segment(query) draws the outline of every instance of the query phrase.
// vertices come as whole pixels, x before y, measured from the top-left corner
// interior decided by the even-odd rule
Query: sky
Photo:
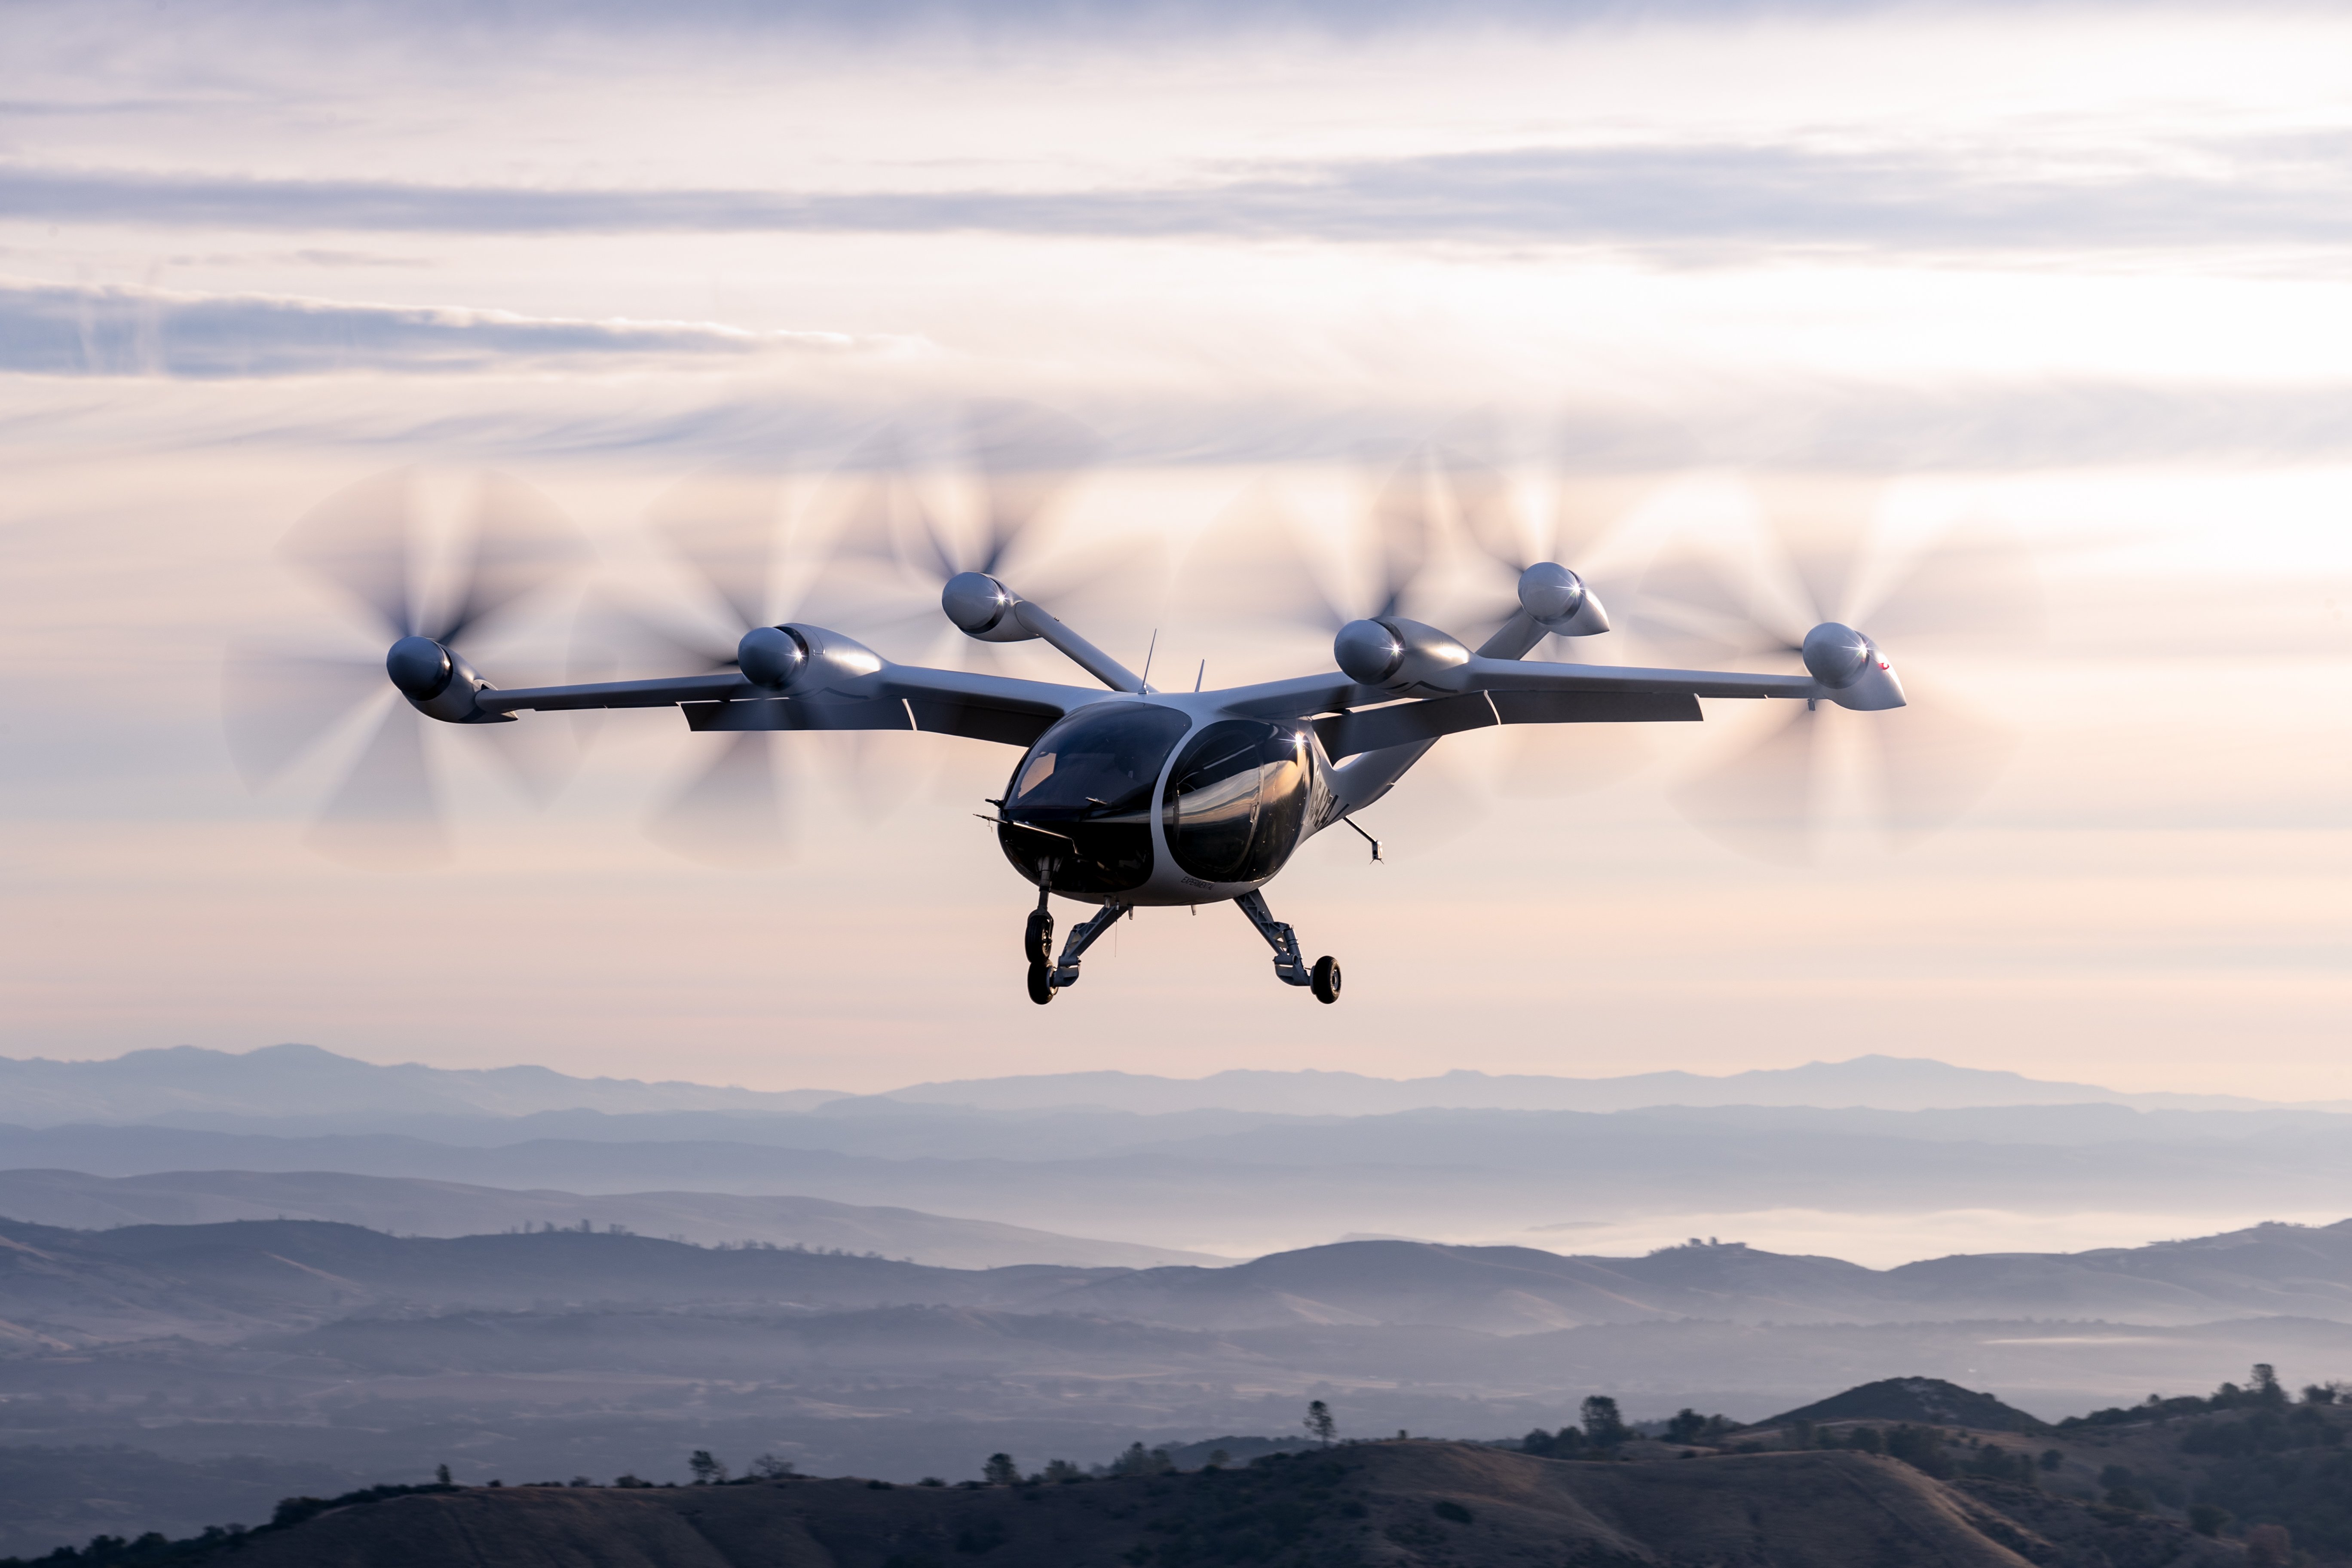
[[[1879,1051],[2145,1089],[2347,1098],[2352,518],[2352,21],[2324,8],[1831,5],[1249,6],[397,7],[10,5],[0,21],[0,1051],[61,1058],[302,1040],[365,1058],[856,1090],[992,1073],[1315,1067],[1377,1073],[1733,1071]],[[256,790],[223,744],[224,653],[234,644],[373,656],[382,643],[278,549],[297,521],[348,487],[405,469],[431,538],[457,527],[488,470],[530,487],[590,542],[585,568],[502,626],[478,662],[505,686],[558,670],[611,601],[719,625],[656,525],[698,496],[752,494],[786,542],[777,613],[804,586],[877,431],[947,431],[983,399],[1021,399],[1085,422],[1100,452],[1026,541],[1036,576],[1108,556],[1124,574],[1064,612],[1114,655],[1224,682],[1329,668],[1328,647],[1252,616],[1258,574],[1233,556],[1284,517],[1335,596],[1369,591],[1357,531],[1397,464],[1432,441],[1476,449],[1528,550],[1558,541],[1608,603],[1636,606],[1692,551],[1793,615],[1799,579],[1772,542],[1822,485],[1861,498],[1854,614],[1924,561],[1943,601],[1908,642],[1880,630],[1918,700],[1892,721],[1831,715],[1822,826],[1804,864],[1753,858],[1699,828],[1678,806],[1770,716],[1715,703],[1700,727],[1458,737],[1364,818],[1387,857],[1337,831],[1307,846],[1268,898],[1349,979],[1335,1008],[1280,986],[1234,910],[1144,911],[1088,956],[1083,984],[1045,1010],[1025,1000],[1013,936],[1031,898],[973,817],[1015,759],[984,743],[890,736],[782,748],[792,855],[679,858],[646,832],[709,745],[667,711],[530,721],[569,782],[544,805],[513,788],[478,734],[434,734],[451,856],[361,867],[318,853],[310,824],[364,746],[372,708]],[[1982,797],[1935,835],[1893,834],[1874,748],[1916,731],[1915,772],[2001,763]],[[920,481],[950,524],[973,506],[950,439]],[[2025,569],[1972,577],[1938,539],[2015,541]],[[1633,615],[1574,658],[1675,659]],[[902,660],[962,657],[931,625],[866,634]],[[1465,604],[1493,572],[1456,549],[1433,580]],[[1026,647],[1002,668],[1082,680]]]

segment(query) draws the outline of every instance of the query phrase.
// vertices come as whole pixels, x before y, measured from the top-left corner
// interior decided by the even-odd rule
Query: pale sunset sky
[[[2137,1089],[2352,1099],[2352,18],[2328,7],[2006,5],[1241,5],[517,6],[16,5],[0,11],[0,1053],[58,1058],[302,1040],[368,1059],[867,1090],[929,1079],[1104,1068],[1191,1077],[1232,1067],[1611,1075],[1672,1067],[1715,1073],[1884,1051]],[[1674,733],[1461,737],[1362,820],[1390,848],[1378,867],[1344,830],[1311,842],[1268,898],[1349,980],[1337,1007],[1280,986],[1235,910],[1142,910],[1050,1009],[1025,1000],[1014,936],[1032,897],[975,820],[1016,755],[976,742],[880,736],[857,776],[834,737],[782,746],[795,850],[785,864],[678,859],[645,826],[711,744],[667,710],[539,723],[584,748],[563,792],[536,810],[464,735],[435,734],[453,856],[386,870],[317,854],[308,827],[363,742],[373,709],[256,792],[222,742],[223,652],[234,639],[380,654],[342,606],[273,553],[294,521],[343,487],[408,466],[438,527],[488,468],[535,488],[593,542],[594,561],[479,661],[499,685],[562,668],[576,607],[602,596],[708,612],[648,521],[697,475],[772,479],[785,600],[838,510],[828,475],[877,430],[987,397],[1035,401],[1097,431],[1101,462],[1057,499],[1042,562],[1108,550],[1131,566],[1122,613],[1078,627],[1127,661],[1219,683],[1330,668],[1328,644],[1248,622],[1249,583],[1175,589],[1189,548],[1289,514],[1342,595],[1366,575],[1341,546],[1385,463],[1414,443],[1475,427],[1529,542],[1564,526],[1603,599],[1627,605],[1675,542],[1700,539],[1781,594],[1759,521],[1791,471],[1873,485],[1865,587],[1954,525],[2023,540],[2033,580],[1889,653],[2008,758],[1988,794],[1944,832],[1896,848],[1875,827],[1862,716],[1834,715],[1829,826],[1804,866],[1747,858],[1684,818],[1677,788],[1753,734],[1758,714],[1726,702]],[[953,653],[929,628],[866,636],[908,662]],[[1632,625],[1573,656],[1663,662]],[[1006,668],[1083,680],[1031,648]]]

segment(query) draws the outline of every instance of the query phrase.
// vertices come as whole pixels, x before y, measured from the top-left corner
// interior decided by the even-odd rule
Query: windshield
[[[1025,816],[1043,812],[1084,820],[1140,818],[1148,815],[1151,792],[1168,755],[1189,727],[1188,718],[1174,710],[1139,703],[1105,703],[1081,710],[1042,736],[1023,767],[1006,805]]]
[[[1153,789],[1168,756],[1191,726],[1189,718],[1175,710],[1140,702],[1103,702],[1079,710],[1041,736],[1021,766],[1005,800],[999,841],[1008,858],[1030,879],[1070,896],[1100,898],[1139,888],[1150,879],[1153,861]]]

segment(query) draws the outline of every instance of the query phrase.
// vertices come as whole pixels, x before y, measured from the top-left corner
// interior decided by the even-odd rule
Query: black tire
[[[1333,957],[1326,955],[1317,961],[1311,971],[1311,983],[1313,993],[1318,1002],[1328,1005],[1337,1003],[1343,986],[1340,966]]]
[[[1035,910],[1028,916],[1024,931],[1024,957],[1033,965],[1050,962],[1055,925],[1054,916],[1047,910]]]
[[[1042,962],[1033,962],[1027,969],[1027,989],[1032,1002],[1041,1005],[1050,1004],[1057,994],[1051,983],[1053,971],[1051,966]]]

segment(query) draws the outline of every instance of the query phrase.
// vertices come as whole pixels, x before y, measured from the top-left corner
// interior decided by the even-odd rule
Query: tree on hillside
[[[2029,1488],[2038,1486],[2041,1478],[2033,1457],[2022,1451],[2011,1452],[1993,1444],[1984,1444],[1969,1467],[1972,1473],[1992,1479]]]
[[[1174,1468],[1172,1458],[1165,1448],[1148,1448],[1139,1440],[1133,1443],[1114,1460],[1110,1468],[1110,1474],[1125,1477],[1148,1476],[1167,1473]]]
[[[1955,1467],[1947,1450],[1942,1431],[1901,1423],[1884,1434],[1886,1454],[1936,1479],[1948,1479],[1953,1475]]]
[[[1018,1484],[1022,1479],[1018,1467],[1009,1453],[998,1452],[988,1457],[983,1467],[983,1480],[990,1485],[1007,1486]]]
[[[1558,1458],[1574,1457],[1587,1447],[1583,1433],[1574,1426],[1563,1426],[1555,1435],[1538,1427],[1531,1430],[1522,1441],[1522,1451],[1529,1454]]]
[[[715,1458],[709,1449],[697,1449],[690,1455],[688,1465],[696,1485],[722,1484],[729,1477],[728,1468]]]
[[[1588,1441],[1595,1447],[1611,1447],[1618,1446],[1633,1435],[1624,1424],[1617,1403],[1612,1396],[1595,1394],[1585,1398],[1580,1405],[1580,1420]]]
[[[1318,1399],[1311,1402],[1302,1425],[1321,1446],[1328,1447],[1336,1439],[1336,1422],[1326,1402]]]

